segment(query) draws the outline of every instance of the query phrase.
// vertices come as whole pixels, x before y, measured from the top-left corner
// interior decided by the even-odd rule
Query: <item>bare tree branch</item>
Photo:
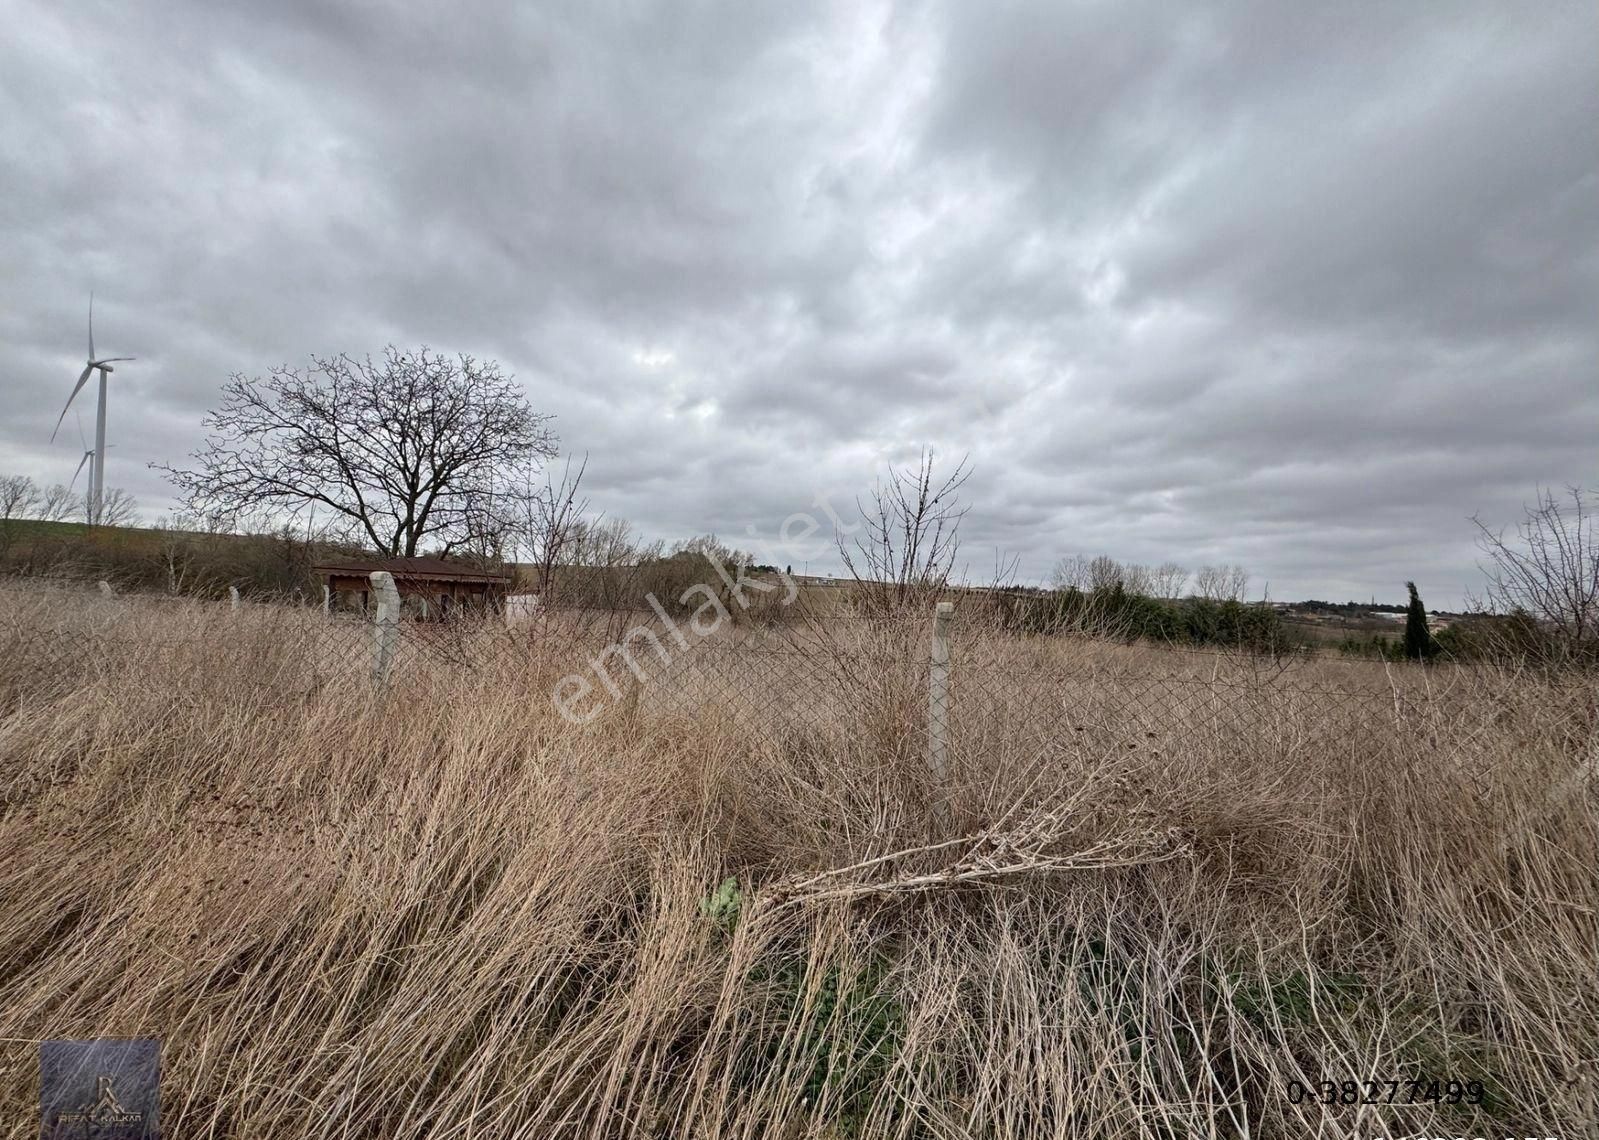
[[[1534,505],[1527,507],[1511,538],[1473,517],[1478,533],[1477,542],[1487,561],[1479,564],[1486,578],[1487,608],[1500,613],[1524,612],[1553,630],[1563,650],[1581,655],[1599,641],[1599,530],[1595,530],[1599,509],[1599,497],[1578,487],[1567,487],[1564,495],[1557,497],[1553,490],[1540,488]]]
[[[41,497],[40,490],[30,477],[24,476],[0,476],[0,519],[17,520],[27,518]]]
[[[64,521],[72,518],[80,505],[78,497],[70,487],[64,484],[57,483],[43,490],[38,501],[37,517],[45,521]]]
[[[273,369],[266,381],[235,374],[224,387],[222,404],[204,419],[211,432],[193,471],[154,465],[168,474],[192,512],[234,514],[248,510],[294,514],[313,504],[325,507],[383,554],[413,556],[429,541],[447,552],[500,532],[493,515],[496,496],[508,492],[510,473],[555,454],[549,415],[532,412],[521,389],[493,363],[389,347],[380,361],[343,356],[316,359],[303,371],[286,366]]]
[[[1201,568],[1195,576],[1195,590],[1200,597],[1212,601],[1243,601],[1246,595],[1250,574],[1240,565],[1208,565]]]
[[[137,503],[133,496],[122,488],[109,488],[104,491],[99,516],[99,526],[127,526],[137,521]],[[82,499],[84,513],[87,519],[93,492],[86,492]]]
[[[933,450],[925,448],[914,471],[890,468],[888,478],[875,487],[870,504],[857,503],[864,523],[864,533],[848,544],[839,536],[839,552],[846,571],[854,580],[856,596],[869,613],[920,605],[938,595],[948,584],[959,548],[959,526],[968,509],[960,504],[958,493],[971,474],[964,457],[947,476],[938,476]]]
[[[588,460],[586,454],[575,468],[571,456],[564,462],[559,480],[555,479],[553,471],[544,469],[541,482],[530,475],[516,500],[511,524],[518,552],[526,554],[534,569],[536,588],[546,608],[555,604],[560,585],[558,572],[568,554],[581,541],[583,520],[588,510],[588,499],[578,497]]]

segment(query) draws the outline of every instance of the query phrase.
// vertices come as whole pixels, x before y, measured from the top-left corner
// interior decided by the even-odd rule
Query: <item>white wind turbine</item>
[[[90,468],[90,486],[92,495],[94,466],[96,459],[95,452],[88,445],[85,439],[80,416],[75,417],[77,430],[81,445],[84,449],[72,480],[68,485],[69,491],[74,490],[76,486],[76,480],[87,464]],[[106,444],[108,450],[116,445]],[[102,502],[101,514],[103,519],[103,504]],[[84,502],[88,502],[87,494]]]
[[[90,465],[91,488],[93,483],[93,462],[95,458],[95,452],[88,448],[83,433],[81,423],[81,417],[78,417],[77,424],[80,443],[85,449],[69,486],[69,490],[75,487],[77,476],[82,473],[83,468],[86,463]]]
[[[114,362],[129,361],[136,358],[95,358],[92,325],[93,295],[91,291],[89,314],[88,339],[88,360],[65,406],[51,437],[53,442],[68,409],[93,372],[99,371],[99,382],[96,424],[95,446],[92,452],[86,452],[79,465],[80,472],[84,461],[91,459],[91,486],[89,506],[89,524],[99,525],[103,503],[107,385],[107,376],[115,370],[109,366]]]

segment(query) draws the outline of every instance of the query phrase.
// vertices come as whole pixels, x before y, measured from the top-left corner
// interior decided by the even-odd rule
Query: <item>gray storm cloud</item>
[[[166,485],[145,464],[178,460],[200,442],[200,418],[225,377],[333,351],[376,352],[389,341],[497,358],[558,421],[568,449],[589,452],[592,500],[656,536],[767,534],[823,492],[842,505],[924,444],[972,458],[969,564],[980,575],[1004,549],[1036,580],[1063,554],[1246,563],[1277,597],[1397,596],[1409,577],[1438,605],[1473,582],[1470,514],[1509,521],[1540,483],[1599,483],[1599,57],[1590,5],[1222,5],[1180,16],[1159,4],[524,6],[422,17],[413,6],[12,3],[0,61],[0,470],[64,482],[79,459],[73,419],[52,448],[49,433],[80,364],[87,292],[96,289],[96,347],[140,358],[114,377],[108,480],[133,492],[151,518],[171,505]],[[791,560],[827,564],[823,543]]]

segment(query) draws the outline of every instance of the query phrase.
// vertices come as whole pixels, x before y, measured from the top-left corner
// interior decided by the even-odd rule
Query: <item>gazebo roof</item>
[[[328,559],[313,566],[313,571],[323,577],[344,576],[364,576],[377,571],[388,571],[398,580],[448,581],[470,583],[508,584],[513,578],[509,572],[488,570],[466,563],[431,557],[410,558],[350,558]]]

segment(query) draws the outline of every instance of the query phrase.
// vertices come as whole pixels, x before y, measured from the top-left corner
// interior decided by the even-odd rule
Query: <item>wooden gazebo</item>
[[[327,609],[357,608],[365,611],[370,603],[371,573],[387,570],[393,577],[404,608],[423,618],[443,618],[460,611],[484,611],[502,604],[513,575],[437,557],[357,559],[353,558],[330,559],[312,567],[324,584],[324,604]]]

